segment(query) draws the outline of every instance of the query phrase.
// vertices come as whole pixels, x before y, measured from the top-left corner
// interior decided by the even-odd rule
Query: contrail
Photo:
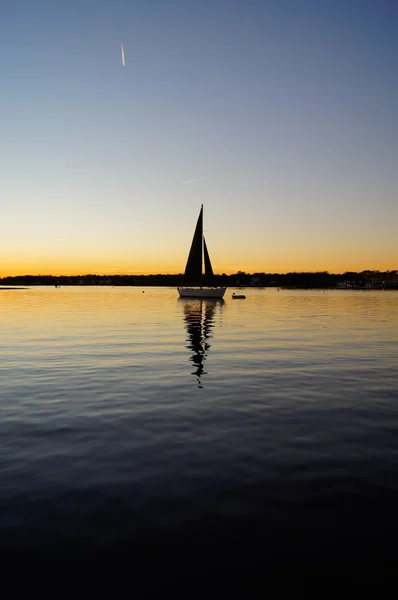
[[[123,42],[121,42],[121,54],[122,64],[124,67],[126,63],[125,62],[125,58],[124,51]]]
[[[191,180],[183,181],[182,184],[187,184],[202,180],[206,179],[206,177],[202,177],[200,178],[196,178]]]

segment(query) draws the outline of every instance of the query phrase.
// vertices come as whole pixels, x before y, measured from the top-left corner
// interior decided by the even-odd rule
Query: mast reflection
[[[219,311],[224,303],[224,299],[188,299],[180,298],[179,302],[183,304],[184,318],[188,334],[187,339],[188,344],[186,347],[193,352],[189,360],[193,363],[194,370],[191,374],[197,378],[197,383],[199,388],[203,388],[202,381],[202,377],[208,373],[204,369],[204,362],[207,358],[208,352],[211,346],[209,340],[212,336],[212,330],[214,326],[214,316],[218,307]]]

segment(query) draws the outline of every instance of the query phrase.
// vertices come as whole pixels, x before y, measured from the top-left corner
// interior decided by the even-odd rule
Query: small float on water
[[[242,294],[237,294],[233,293],[232,295],[232,299],[246,299],[246,296]]]

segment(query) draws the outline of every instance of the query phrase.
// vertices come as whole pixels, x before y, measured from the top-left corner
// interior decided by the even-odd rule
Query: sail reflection
[[[208,352],[211,346],[209,341],[212,337],[212,330],[214,326],[214,318],[217,310],[221,310],[224,303],[223,299],[189,299],[180,298],[179,302],[183,304],[184,318],[188,334],[187,341],[188,343],[187,348],[193,352],[189,359],[193,364],[194,370],[191,374],[197,378],[198,387],[202,388],[202,377],[208,373],[204,369],[204,363],[207,359]]]

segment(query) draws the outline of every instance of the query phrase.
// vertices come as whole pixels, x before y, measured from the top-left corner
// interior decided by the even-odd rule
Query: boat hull
[[[204,288],[206,287],[199,288],[195,288],[182,287],[178,288],[179,297],[198,298],[223,298],[224,295],[227,288],[226,287],[210,288]]]

